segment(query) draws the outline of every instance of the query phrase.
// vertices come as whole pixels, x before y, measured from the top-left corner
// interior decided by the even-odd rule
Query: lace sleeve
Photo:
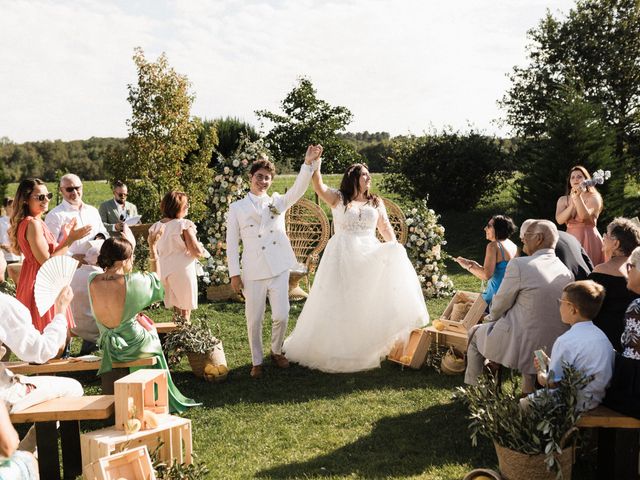
[[[380,198],[379,203],[377,208],[379,215],[377,225],[378,230],[386,242],[396,242],[396,236],[393,228],[389,220],[386,208],[382,200]]]

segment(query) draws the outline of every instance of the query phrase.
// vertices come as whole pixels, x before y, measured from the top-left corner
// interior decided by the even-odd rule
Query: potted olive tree
[[[164,342],[164,348],[167,353],[168,361],[171,365],[177,365],[185,354],[188,358],[192,371],[196,376],[211,381],[223,381],[228,375],[228,368],[221,340],[214,336],[205,318],[195,318],[191,321],[187,321],[183,317],[177,316],[173,320],[176,324],[176,329],[166,335]]]
[[[537,393],[535,400],[527,402],[528,406],[524,409],[519,403],[519,389],[515,380],[507,392],[497,386],[494,376],[481,377],[477,386],[460,387],[458,394],[468,405],[470,412],[470,425],[472,444],[476,446],[478,436],[484,436],[493,441],[498,458],[500,472],[505,480],[515,480],[570,479],[575,450],[576,423],[580,415],[577,405],[578,393],[590,380],[571,366],[565,365],[563,369],[563,378],[556,389],[545,388]]]

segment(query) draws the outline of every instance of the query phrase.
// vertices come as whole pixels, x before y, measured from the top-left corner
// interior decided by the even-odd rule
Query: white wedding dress
[[[377,208],[362,202],[352,202],[346,209],[342,202],[332,209],[335,233],[325,249],[310,292],[293,332],[285,341],[283,349],[288,359],[307,367],[327,372],[355,372],[379,367],[381,362],[398,340],[406,341],[411,330],[426,324],[429,318],[419,280],[403,246],[396,242],[380,243],[375,236],[376,227],[389,223],[385,207],[381,202]]]

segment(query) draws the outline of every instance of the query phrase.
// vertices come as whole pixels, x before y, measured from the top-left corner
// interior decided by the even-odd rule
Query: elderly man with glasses
[[[523,376],[522,393],[531,393],[534,389],[536,372],[533,362],[533,351],[540,349],[550,351],[556,339],[567,330],[567,326],[562,323],[556,302],[562,295],[563,287],[573,280],[573,275],[555,254],[554,249],[558,241],[558,230],[552,222],[545,220],[537,220],[530,222],[522,237],[525,252],[530,256],[513,258],[509,261],[503,281],[492,301],[489,314],[484,323],[469,331],[468,362],[465,377],[466,384],[475,384],[483,371],[483,365],[492,362],[520,371]]]
[[[99,213],[103,223],[108,232],[114,237],[121,236],[125,221],[133,219],[138,216],[137,206],[127,201],[128,193],[128,188],[126,184],[119,180],[113,184],[113,198],[102,203],[99,208]]]
[[[90,247],[89,240],[100,239],[107,239],[109,235],[103,224],[98,211],[95,207],[82,202],[83,188],[82,183],[79,177],[73,174],[66,174],[60,180],[60,191],[63,197],[63,201],[46,215],[45,223],[56,239],[59,241],[63,235],[63,226],[76,217],[78,227],[91,226],[91,234],[73,243],[69,250],[69,254],[83,263],[84,255]]]

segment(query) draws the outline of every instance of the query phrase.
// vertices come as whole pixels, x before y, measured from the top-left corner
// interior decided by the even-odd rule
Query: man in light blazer
[[[253,162],[250,171],[250,191],[246,197],[231,204],[228,212],[226,241],[229,273],[233,290],[244,295],[248,335],[252,358],[251,378],[262,377],[263,369],[262,328],[267,296],[271,306],[272,320],[271,359],[276,366],[284,368],[289,366],[287,359],[281,352],[288,321],[289,311],[288,285],[290,269],[296,265],[296,258],[286,233],[284,213],[305,193],[322,152],[321,145],[310,145],[307,150],[304,163],[292,187],[283,195],[275,193],[270,197],[267,193],[275,174],[275,165],[264,156]],[[239,245],[242,241],[242,270],[240,260]]]
[[[567,326],[561,320],[557,303],[561,297],[564,286],[573,280],[573,275],[555,254],[554,249],[558,240],[558,230],[552,222],[545,220],[536,220],[530,223],[523,235],[523,250],[530,256],[513,258],[508,263],[504,278],[491,304],[490,313],[483,324],[475,327],[469,332],[468,361],[465,377],[465,383],[474,385],[482,373],[485,359],[520,371],[523,376],[523,393],[531,393],[534,389],[536,372],[533,362],[533,352],[538,349],[550,351],[557,337],[567,331]]]
[[[119,180],[113,184],[113,198],[102,203],[99,208],[99,213],[102,221],[105,227],[111,236],[121,236],[125,219],[138,216],[137,206],[127,201],[128,193],[128,188],[126,184]]]

